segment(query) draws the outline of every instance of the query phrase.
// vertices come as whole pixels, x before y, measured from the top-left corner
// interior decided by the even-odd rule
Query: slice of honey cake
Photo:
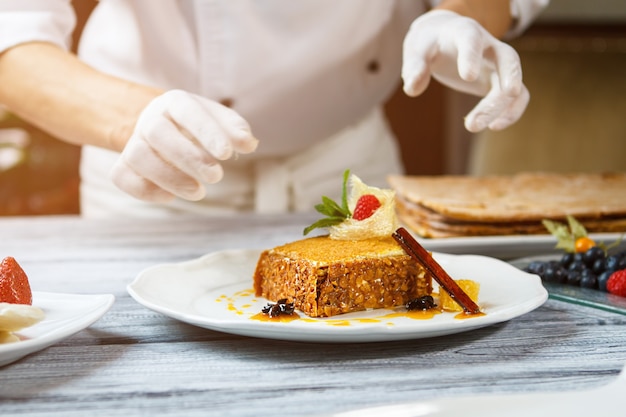
[[[431,278],[421,266],[411,259],[393,238],[372,238],[361,240],[336,240],[326,236],[319,236],[289,243],[263,252],[258,262],[254,276],[254,286],[257,296],[262,296],[272,301],[287,299],[294,303],[295,308],[312,317],[325,317],[368,309],[397,307],[404,305],[411,300],[431,293]]]
[[[394,191],[366,186],[359,178],[346,171],[344,175],[342,203],[338,204],[326,197],[314,208],[326,216],[304,230],[304,235],[317,227],[330,228],[330,234],[296,241],[264,251],[259,258],[254,275],[255,294],[275,302],[284,299],[294,303],[295,308],[312,317],[326,317],[339,314],[369,309],[401,306],[413,299],[431,294],[431,276],[421,265],[413,260],[391,236],[398,226],[395,211]],[[349,198],[346,190],[350,179],[351,191]]]

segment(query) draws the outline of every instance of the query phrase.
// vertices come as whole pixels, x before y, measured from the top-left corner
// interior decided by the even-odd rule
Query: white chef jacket
[[[248,210],[275,212],[290,210],[310,210],[323,194],[337,198],[341,189],[341,173],[348,168],[370,185],[385,186],[385,175],[402,171],[397,145],[380,107],[399,83],[402,41],[411,22],[438,1],[396,0],[160,0],[100,0],[84,29],[79,49],[81,59],[101,71],[133,81],[166,89],[183,89],[229,105],[247,120],[260,143],[257,151],[225,163],[225,177],[220,183],[207,186],[207,197],[199,202],[175,201],[169,204],[157,205],[136,200],[116,188],[109,179],[109,172],[119,154],[94,147],[84,147],[81,162],[81,209],[84,215],[101,216],[119,214],[144,216],[170,214],[174,212],[230,213]],[[75,22],[70,0],[0,0],[0,51],[20,43],[35,40],[52,42],[67,49]],[[518,22],[512,33],[522,30],[541,8],[545,0],[514,0]]]

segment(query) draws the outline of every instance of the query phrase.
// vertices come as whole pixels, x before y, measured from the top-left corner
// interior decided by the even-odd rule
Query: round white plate
[[[109,294],[97,295],[84,295],[38,292],[34,291],[33,296],[33,305],[42,309],[45,314],[45,319],[33,326],[21,330],[15,333],[21,340],[17,342],[0,344],[0,367],[20,359],[30,354],[46,348],[88,327],[106,313],[113,303],[115,297]]]
[[[443,313],[426,320],[418,320],[405,317],[384,317],[394,311],[383,309],[352,313],[326,318],[311,319],[300,312],[301,319],[288,322],[259,321],[251,318],[269,302],[265,299],[254,295],[252,278],[260,250],[229,250],[209,254],[197,259],[180,263],[155,266],[142,271],[128,287],[129,294],[138,302],[148,308],[183,322],[209,329],[235,334],[263,338],[312,342],[372,342],[424,338],[462,332],[509,320],[532,310],[543,304],[548,296],[538,276],[526,273],[500,260],[477,255],[454,255],[435,253],[434,257],[454,279],[473,279],[481,284],[479,303],[486,315],[465,319],[457,319],[455,313]]]

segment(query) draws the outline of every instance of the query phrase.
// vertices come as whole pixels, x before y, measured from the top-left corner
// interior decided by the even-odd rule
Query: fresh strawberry
[[[5,257],[0,265],[0,302],[3,302],[15,304],[25,304],[32,305],[32,293],[27,276],[21,267],[13,257]]]
[[[611,293],[622,297],[626,297],[626,269],[620,270],[613,273],[608,280],[606,285],[607,291]]]
[[[365,194],[358,198],[352,217],[352,218],[356,220],[363,220],[369,218],[381,205],[381,204],[377,197],[372,194]]]

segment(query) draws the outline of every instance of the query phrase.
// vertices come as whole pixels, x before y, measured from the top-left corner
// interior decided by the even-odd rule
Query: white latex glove
[[[434,10],[424,14],[413,22],[404,42],[402,75],[405,93],[413,97],[422,93],[427,87],[432,76],[444,85],[459,91],[484,97],[465,118],[465,128],[473,133],[488,128],[498,130],[506,128],[521,117],[529,101],[529,92],[522,82],[522,70],[518,54],[511,46],[498,40],[484,29],[477,21],[447,10]]]
[[[248,123],[235,111],[211,100],[180,90],[171,90],[152,100],[141,113],[131,137],[127,143],[112,171],[113,182],[122,190],[135,197],[146,201],[161,202],[171,200],[174,196],[193,201],[202,199],[206,192],[203,183],[217,183],[223,176],[223,169],[219,162],[230,158],[236,153],[250,153],[256,149],[258,142],[252,135]]]

